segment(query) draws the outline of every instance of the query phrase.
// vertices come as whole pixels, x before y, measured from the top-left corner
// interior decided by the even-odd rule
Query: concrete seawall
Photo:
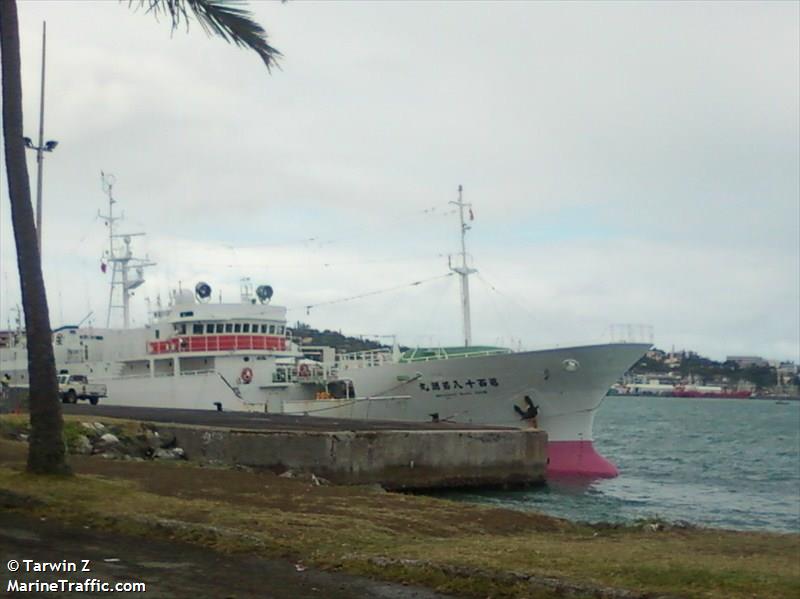
[[[291,470],[309,472],[339,484],[365,484],[376,483],[390,489],[412,489],[535,484],[544,480],[547,457],[547,435],[540,430],[488,430],[474,429],[458,430],[298,431],[242,430],[157,423],[159,434],[173,436],[190,460],[219,462],[280,471]]]

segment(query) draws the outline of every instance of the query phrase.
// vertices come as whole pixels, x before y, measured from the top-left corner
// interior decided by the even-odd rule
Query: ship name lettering
[[[481,388],[492,387],[500,387],[499,379],[496,377],[489,377],[487,378],[478,378],[474,380],[470,378],[463,382],[459,380],[443,381],[419,382],[419,389],[426,392],[439,391],[461,390],[466,386],[469,392],[475,391],[475,387]]]

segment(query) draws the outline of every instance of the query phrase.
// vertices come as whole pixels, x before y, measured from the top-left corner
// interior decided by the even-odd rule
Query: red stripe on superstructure
[[[177,337],[166,340],[148,342],[148,352],[152,354],[168,353],[248,350],[276,350],[281,351],[285,350],[287,345],[284,337],[272,335],[237,335],[202,335]]]

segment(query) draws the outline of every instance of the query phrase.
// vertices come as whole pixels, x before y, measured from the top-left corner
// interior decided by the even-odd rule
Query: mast
[[[113,197],[113,186],[115,182],[115,176],[101,172],[103,190],[108,196],[109,202],[108,215],[103,215],[98,210],[98,217],[104,220],[109,230],[109,248],[106,252],[106,259],[112,266],[112,278],[110,287],[106,326],[110,326],[112,309],[121,309],[123,314],[123,325],[126,330],[130,327],[130,299],[132,291],[144,283],[143,268],[156,265],[147,258],[143,259],[135,258],[131,250],[131,237],[146,235],[142,232],[119,234],[115,232],[115,222],[121,220],[120,216],[114,216],[113,206],[116,202]],[[119,286],[122,304],[114,304],[115,290]],[[115,243],[117,239],[122,239],[124,249]],[[133,268],[137,272],[132,279],[129,271]]]
[[[465,206],[471,209],[471,204],[464,203],[462,197],[463,187],[459,184],[458,191],[458,201],[452,201],[448,203],[458,206],[460,219],[461,255],[461,265],[454,267],[450,264],[450,270],[458,274],[460,278],[461,300],[463,327],[464,346],[468,348],[471,344],[471,319],[469,289],[469,275],[478,271],[468,267],[465,240],[466,232],[472,227],[465,223],[464,214],[464,210]],[[472,219],[470,210],[470,220]]]

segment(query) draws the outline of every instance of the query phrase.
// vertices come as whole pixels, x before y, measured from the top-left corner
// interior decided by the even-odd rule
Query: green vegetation
[[[431,497],[396,494],[365,487],[319,486],[269,473],[198,467],[189,463],[134,462],[81,456],[70,458],[76,477],[43,479],[23,473],[25,444],[0,440],[0,505],[52,520],[111,531],[186,541],[228,552],[241,552],[300,560],[307,564],[385,579],[427,585],[440,591],[479,597],[595,597],[602,589],[633,590],[631,597],[656,594],[701,598],[797,597],[800,592],[800,536],[687,528],[646,522],[630,526],[588,526],[538,514],[457,503]]]
[[[73,452],[79,444],[80,436],[95,437],[107,432],[126,440],[139,436],[142,432],[142,423],[120,419],[102,418],[103,423],[108,427],[102,433],[98,431],[92,431],[86,428],[81,422],[86,419],[75,416],[64,416],[63,437],[66,448],[69,452]],[[0,415],[0,439],[25,439],[31,434],[31,428],[29,418],[27,414],[11,415]]]
[[[322,346],[332,347],[339,351],[347,353],[354,352],[368,351],[388,347],[380,343],[364,338],[347,336],[338,331],[334,331],[328,330],[320,331],[311,327],[305,323],[298,321],[291,330],[295,338],[303,341],[303,345]]]

